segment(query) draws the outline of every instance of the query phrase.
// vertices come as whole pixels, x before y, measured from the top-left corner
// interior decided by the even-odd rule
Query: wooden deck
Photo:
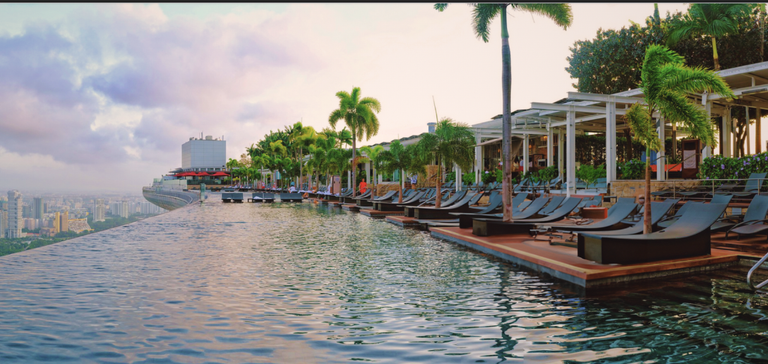
[[[713,247],[711,255],[628,265],[602,264],[579,258],[575,248],[557,245],[551,245],[548,241],[534,240],[527,234],[516,234],[482,237],[472,235],[472,229],[449,228],[430,228],[431,234],[435,237],[454,242],[503,259],[578,285],[587,288],[594,288],[634,281],[650,279],[722,268],[734,264],[738,264],[741,258],[756,258],[764,254],[747,253]]]
[[[400,212],[394,211],[383,211],[375,210],[371,208],[360,208],[359,212],[364,215],[367,216],[375,218],[383,218],[393,216],[397,216],[399,215],[401,216],[405,213],[401,211]]]

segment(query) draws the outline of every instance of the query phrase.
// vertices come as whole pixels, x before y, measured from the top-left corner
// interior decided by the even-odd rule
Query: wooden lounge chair
[[[711,236],[710,227],[726,209],[726,204],[708,203],[710,204],[697,204],[695,208],[688,209],[680,219],[668,228],[647,234],[610,236],[604,235],[580,234],[580,240],[583,236],[584,246],[584,258],[602,264],[629,264],[706,255],[711,254]]]
[[[480,219],[474,219],[473,224],[473,234],[479,236],[485,236],[528,232],[538,224],[558,221],[564,218],[577,206],[581,199],[574,197],[568,197],[562,204],[562,205],[550,214],[544,217],[531,219],[519,219],[512,222],[505,222],[500,219],[490,219],[486,218]]]
[[[737,234],[737,240],[740,240],[741,235],[752,235],[762,233],[768,231],[768,222],[765,218],[768,213],[768,196],[758,195],[752,199],[742,222],[736,224],[732,224],[730,228],[726,233],[726,239],[731,232]]]

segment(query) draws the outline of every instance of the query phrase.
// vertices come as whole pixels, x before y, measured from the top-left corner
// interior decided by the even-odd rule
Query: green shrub
[[[604,178],[606,175],[606,171],[603,165],[596,168],[590,165],[581,165],[576,171],[576,177],[580,179],[586,183],[587,189],[591,185],[596,183],[598,178]]]
[[[633,159],[624,163],[618,163],[617,167],[622,179],[639,179],[644,178],[645,164],[638,159]]]
[[[739,158],[730,158],[719,155],[704,159],[700,167],[698,179],[739,179],[748,178],[751,173],[764,173],[768,172],[768,152]]]

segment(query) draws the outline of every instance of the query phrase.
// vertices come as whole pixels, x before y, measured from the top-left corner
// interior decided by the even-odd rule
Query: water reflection
[[[622,290],[597,298],[584,299],[570,293],[567,286],[414,230],[405,230],[361,215],[310,204],[223,204],[211,199],[203,206],[192,206],[133,224],[0,259],[0,363],[55,362],[308,362],[329,363],[353,360],[383,362],[568,362],[717,361],[765,359],[766,297],[748,292],[740,268],[694,279],[668,280],[664,285]]]

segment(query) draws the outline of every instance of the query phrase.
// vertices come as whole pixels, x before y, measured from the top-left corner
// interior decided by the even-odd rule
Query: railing
[[[767,254],[761,258],[749,271],[747,275],[747,283],[753,290],[757,290],[763,287],[767,284],[768,284],[768,280],[766,280],[756,285],[753,284],[751,279],[753,274],[768,258],[768,254]]]
[[[729,190],[721,191],[722,194],[735,193],[753,192],[757,194],[768,190],[764,185],[768,178],[746,178],[744,179],[692,179],[672,180],[660,181],[663,183],[672,185],[672,198],[689,197],[684,195],[680,195],[681,192],[697,192],[715,194],[719,188],[725,188]],[[754,191],[745,191],[744,189],[749,181],[757,181]],[[699,183],[695,186],[680,187],[681,184],[690,185],[692,182]],[[614,182],[620,182],[623,180],[617,180]],[[659,190],[654,192],[660,192],[664,190]]]

